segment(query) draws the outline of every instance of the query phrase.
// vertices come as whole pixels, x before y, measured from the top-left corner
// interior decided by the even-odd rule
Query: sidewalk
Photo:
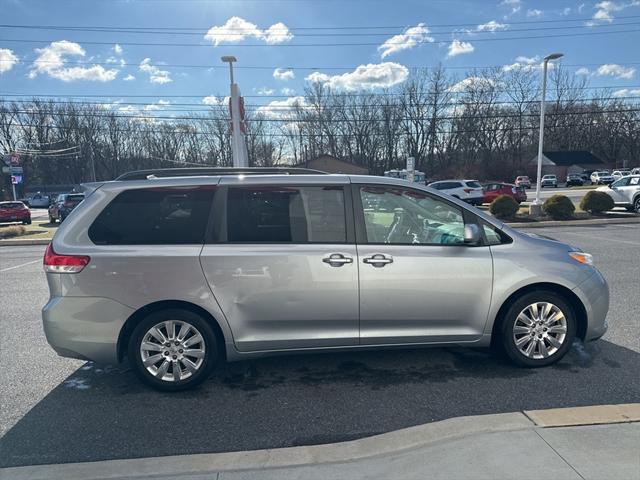
[[[538,480],[543,479],[633,480],[640,479],[640,422],[640,404],[628,404],[533,411],[455,418],[343,443],[267,450],[177,456],[12,468],[0,470],[0,479],[22,480],[173,479],[187,480],[292,479],[498,479]]]

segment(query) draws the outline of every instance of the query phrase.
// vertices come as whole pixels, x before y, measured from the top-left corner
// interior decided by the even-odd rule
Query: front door
[[[468,246],[463,243],[465,216],[462,208],[422,190],[403,187],[375,185],[360,185],[354,189],[357,227],[359,228],[358,247],[360,278],[360,330],[361,344],[383,344],[437,342],[460,342],[477,340],[483,333],[491,300],[493,280],[493,269],[491,253],[488,246]]]
[[[222,196],[216,198],[214,210],[218,216],[216,242],[205,245],[201,255],[201,263],[208,282],[231,328],[236,346],[241,351],[346,346],[358,344],[358,269],[350,198],[345,193],[346,184],[326,185],[258,184],[252,176],[244,180],[222,179]]]

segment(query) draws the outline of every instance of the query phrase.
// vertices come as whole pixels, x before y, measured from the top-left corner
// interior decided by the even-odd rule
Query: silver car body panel
[[[365,348],[410,345],[474,344],[480,346],[488,345],[499,309],[517,289],[540,283],[555,284],[572,291],[584,306],[587,317],[586,339],[599,338],[606,330],[605,318],[608,307],[608,285],[594,267],[578,264],[567,256],[572,247],[565,244],[533,237],[511,229],[484,212],[430,188],[387,177],[328,175],[306,175],[302,176],[264,175],[252,176],[170,178],[97,183],[57,231],[52,242],[56,253],[89,255],[92,261],[78,274],[46,273],[51,296],[42,313],[47,341],[62,355],[111,363],[121,360],[119,340],[126,322],[136,312],[157,302],[173,301],[189,303],[209,313],[221,329],[228,361],[283,352]],[[500,228],[513,239],[512,243],[488,247],[394,245],[318,244],[240,244],[99,246],[92,243],[86,231],[103,208],[123,190],[168,186],[253,184],[290,185],[347,185],[359,183],[397,185],[426,191],[472,212],[486,222]],[[380,269],[363,263],[362,259],[376,252],[393,256],[395,262]],[[353,262],[335,268],[322,260],[333,252],[353,258]]]

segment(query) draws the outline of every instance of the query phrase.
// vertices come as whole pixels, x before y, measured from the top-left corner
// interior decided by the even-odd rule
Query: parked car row
[[[473,205],[481,205],[484,201],[484,191],[482,185],[476,180],[457,180],[446,180],[430,183],[428,186]]]

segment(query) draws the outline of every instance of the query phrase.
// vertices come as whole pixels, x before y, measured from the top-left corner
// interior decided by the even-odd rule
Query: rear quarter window
[[[91,241],[98,245],[158,245],[203,244],[210,211],[215,190],[214,186],[135,189],[122,192],[99,214],[87,232]]]

